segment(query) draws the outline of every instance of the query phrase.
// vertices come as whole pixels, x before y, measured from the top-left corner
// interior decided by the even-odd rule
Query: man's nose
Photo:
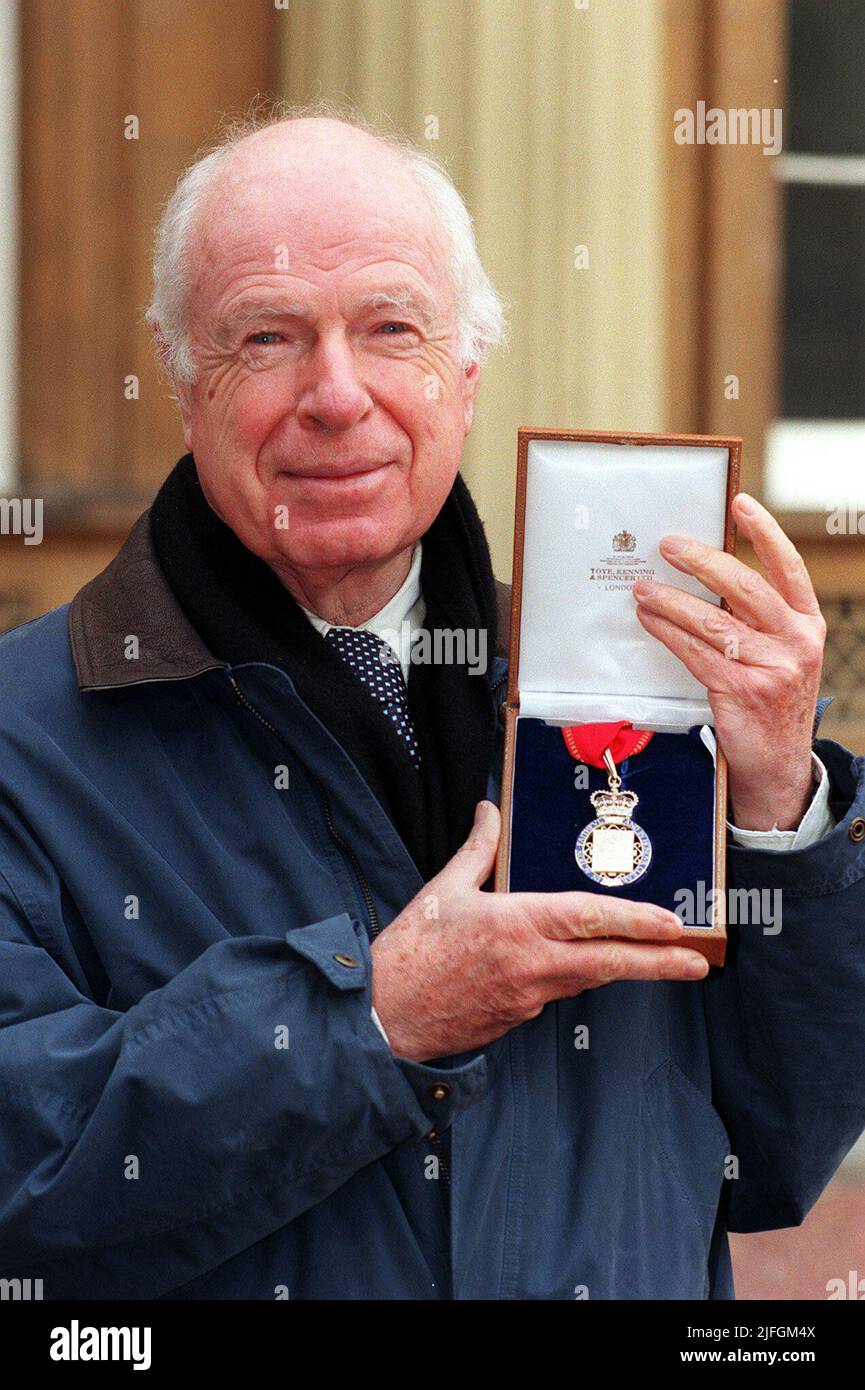
[[[372,398],[359,378],[350,346],[344,339],[336,336],[320,339],[306,365],[305,378],[302,383],[297,410],[299,421],[306,426],[338,430],[346,429],[359,422],[372,407]]]

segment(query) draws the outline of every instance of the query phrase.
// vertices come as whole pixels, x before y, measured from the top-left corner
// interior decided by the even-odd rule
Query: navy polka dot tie
[[[419,767],[420,755],[416,736],[409,710],[407,687],[397,655],[391,646],[369,629],[331,626],[325,634],[325,639],[351,668],[372,697],[381,705],[407,749],[415,767]]]

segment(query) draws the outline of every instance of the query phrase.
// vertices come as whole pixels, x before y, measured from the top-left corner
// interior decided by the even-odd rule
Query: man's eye
[[[396,336],[407,332],[411,332],[412,330],[410,325],[400,321],[393,321],[380,325],[377,331],[389,336],[391,335]]]
[[[252,334],[247,338],[247,342],[257,345],[261,345],[268,346],[281,340],[281,335],[272,331],[263,331]]]

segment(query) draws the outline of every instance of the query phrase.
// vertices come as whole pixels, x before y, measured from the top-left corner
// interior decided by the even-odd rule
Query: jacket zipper
[[[449,1192],[451,1185],[449,1170],[444,1155],[444,1146],[441,1137],[436,1130],[432,1129],[425,1136],[433,1152],[433,1156],[436,1157],[445,1189]]]
[[[381,924],[371,891],[359,862],[352,848],[344,839],[336,827],[333,818],[330,800],[326,790],[320,779],[306,766],[306,773],[315,786],[320,802],[326,826],[333,840],[349,861],[355,873],[368,913],[371,937],[375,938],[381,930]],[[284,747],[290,747],[282,734],[256,708],[241,691],[234,677],[229,677],[230,684],[238,702],[262,724]]]
[[[432,1128],[425,1137],[431,1148],[434,1155],[437,1159],[445,1190],[450,1193],[451,1181],[448,1165],[445,1159],[444,1145],[441,1137],[436,1130]],[[490,687],[490,692],[495,708],[495,693],[497,689],[507,683],[507,673],[492,683]],[[500,716],[500,709],[495,712]]]
[[[495,691],[501,686],[506,685],[508,678],[507,672],[490,685],[490,692],[495,705]],[[496,710],[497,717],[501,719],[505,702],[503,702]]]

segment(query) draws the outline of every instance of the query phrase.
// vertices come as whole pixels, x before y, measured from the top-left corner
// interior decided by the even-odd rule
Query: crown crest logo
[[[629,819],[639,799],[635,792],[615,790],[600,790],[592,794],[589,799],[591,803],[602,819],[607,820],[624,820]]]
[[[635,535],[624,529],[612,537],[614,538],[612,542],[614,551],[625,552],[633,552],[636,547],[636,540]]]

